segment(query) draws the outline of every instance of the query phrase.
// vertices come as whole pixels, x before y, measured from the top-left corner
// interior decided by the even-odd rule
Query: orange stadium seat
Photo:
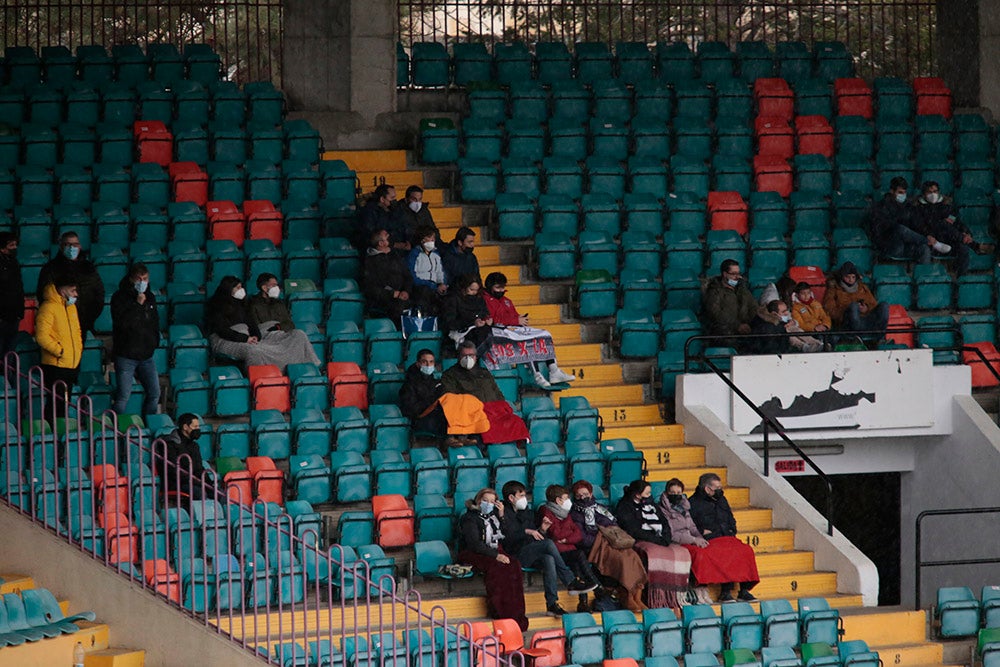
[[[377,543],[383,547],[390,547],[411,546],[415,543],[414,528],[414,513],[402,495],[380,495],[372,497],[372,507],[376,523]]]

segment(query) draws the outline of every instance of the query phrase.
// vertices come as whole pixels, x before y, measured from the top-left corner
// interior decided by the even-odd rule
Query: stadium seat
[[[980,602],[975,597],[971,589],[967,587],[943,587],[938,589],[934,615],[940,624],[938,635],[943,638],[956,637],[968,637],[976,634],[980,625]]]
[[[720,653],[723,648],[723,625],[721,620],[709,605],[689,605],[682,608],[682,619],[685,630],[687,653]]]
[[[398,547],[414,545],[414,522],[415,514],[402,495],[377,495],[372,498],[372,506],[376,524],[376,534],[377,544],[383,547]]]
[[[834,667],[840,663],[839,658],[833,653],[833,649],[831,645],[824,642],[805,642],[801,645],[800,650],[802,657],[802,661],[806,667]]]
[[[598,626],[591,614],[575,613],[569,613],[562,616],[562,624],[566,639],[567,659],[579,664],[601,663],[606,657],[604,632],[602,626]]]
[[[803,644],[818,643],[825,644],[829,646],[836,645],[843,633],[843,622],[837,610],[831,609],[827,601],[822,598],[801,598],[798,603],[801,628],[801,638]],[[803,655],[804,662],[808,663],[808,659]]]

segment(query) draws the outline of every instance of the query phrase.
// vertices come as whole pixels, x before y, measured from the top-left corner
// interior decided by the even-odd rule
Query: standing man
[[[113,326],[113,349],[117,388],[113,408],[116,413],[123,414],[129,397],[136,377],[146,391],[142,414],[157,414],[159,410],[160,384],[153,357],[160,340],[159,322],[155,294],[149,290],[149,271],[143,263],[134,263],[110,301]]]
[[[66,231],[60,238],[59,254],[42,267],[35,294],[40,296],[45,294],[44,288],[53,282],[53,276],[60,274],[64,275],[77,287],[79,299],[77,305],[80,326],[83,333],[93,330],[94,324],[104,309],[105,287],[93,263],[85,258],[78,234],[73,231]]]
[[[444,268],[446,282],[450,285],[462,277],[468,275],[474,276],[477,282],[482,283],[479,264],[474,252],[476,240],[476,235],[471,228],[464,226],[457,230],[455,238],[443,249],[441,257]]]
[[[381,229],[389,231],[393,248],[402,252],[407,251],[411,248],[403,220],[397,216],[395,209],[396,203],[396,189],[390,184],[380,184],[373,192],[369,200],[360,212],[360,226],[356,239],[356,247],[362,249],[366,246],[371,234]]]
[[[59,274],[45,287],[36,320],[36,340],[41,350],[41,366],[44,376],[44,389],[50,396],[49,402],[42,400],[46,417],[53,418],[58,414],[61,406],[65,415],[68,409],[69,391],[78,378],[83,348],[83,340],[77,306],[78,288],[72,277]],[[64,394],[57,398],[55,388],[58,382],[65,383]],[[64,406],[58,405],[60,398]]]
[[[24,314],[24,291],[21,270],[17,257],[18,239],[12,232],[0,232],[0,361],[8,351],[12,350],[19,326]]]

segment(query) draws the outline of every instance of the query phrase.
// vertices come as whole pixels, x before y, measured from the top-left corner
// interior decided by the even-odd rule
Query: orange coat
[[[804,332],[811,332],[815,330],[818,325],[824,325],[829,329],[831,326],[831,317],[825,310],[820,302],[814,298],[808,305],[793,299],[791,306],[791,313],[793,318]]]
[[[838,281],[831,281],[824,295],[823,306],[835,325],[841,326],[844,313],[850,304],[856,302],[864,302],[867,306],[869,311],[875,308],[878,302],[870,291],[859,279],[856,283],[858,289],[854,292],[847,292]]]

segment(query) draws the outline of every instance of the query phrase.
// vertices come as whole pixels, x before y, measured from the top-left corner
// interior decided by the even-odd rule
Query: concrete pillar
[[[373,127],[379,114],[396,111],[396,89],[395,82],[396,0],[285,0],[282,69],[283,86],[292,110],[298,112],[345,112],[353,116],[352,123],[362,127]]]
[[[938,55],[938,66],[940,74],[952,89],[954,106],[959,107],[979,107],[980,86],[980,38],[978,9],[979,1],[955,2],[951,0],[937,0],[936,7],[937,24],[935,50]]]
[[[966,53],[964,35],[959,35],[953,45],[960,61],[969,69],[978,71],[979,97],[979,105],[992,111],[995,119],[1000,119],[1000,63],[996,56],[1000,49],[1000,0],[978,0],[978,43],[974,53],[968,53],[969,58],[965,58]],[[970,62],[972,55],[976,56],[976,62]]]

